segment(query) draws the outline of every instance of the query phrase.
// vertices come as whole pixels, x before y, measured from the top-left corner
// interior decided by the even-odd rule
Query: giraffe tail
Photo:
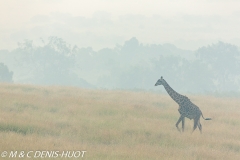
[[[202,113],[202,118],[205,120],[213,120],[210,118],[204,118],[203,114]]]

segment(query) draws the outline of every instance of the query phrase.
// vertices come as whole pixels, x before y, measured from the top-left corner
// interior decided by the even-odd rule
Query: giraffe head
[[[155,86],[162,85],[166,82],[165,81],[161,75],[161,78],[156,82]]]

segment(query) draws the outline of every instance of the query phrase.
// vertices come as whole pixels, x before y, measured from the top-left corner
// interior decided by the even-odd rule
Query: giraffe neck
[[[169,95],[176,103],[180,104],[181,103],[183,99],[181,99],[185,97],[184,96],[178,93],[171,88],[165,80],[165,84],[163,84],[163,85],[165,89]]]

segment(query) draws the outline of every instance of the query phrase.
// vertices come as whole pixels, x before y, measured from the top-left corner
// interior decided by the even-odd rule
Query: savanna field
[[[186,119],[185,124],[186,128],[184,133],[177,132],[175,125],[179,117],[178,106],[168,95],[157,93],[147,92],[96,90],[65,87],[49,87],[25,85],[0,84],[0,154],[6,150],[7,157],[5,158],[0,155],[0,159],[69,159],[108,160],[156,160],[160,159],[175,160],[210,160],[214,159],[221,160],[231,159],[236,160],[240,159],[240,98],[219,97],[199,95],[187,95],[193,103],[199,106],[205,117],[211,117],[212,121],[204,121],[201,117],[201,122],[203,129],[202,135],[197,128],[192,134],[193,120]],[[48,158],[43,154],[43,158],[39,157],[34,158],[35,151],[52,151],[60,153],[70,151],[86,151],[83,156],[77,158],[55,157]],[[18,157],[21,150],[25,153],[30,151],[31,158],[23,157]],[[17,151],[16,157],[11,158],[7,158],[11,151]],[[162,86],[158,90],[165,90]]]

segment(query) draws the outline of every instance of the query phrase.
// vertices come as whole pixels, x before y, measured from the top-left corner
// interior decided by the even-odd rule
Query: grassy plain
[[[240,159],[240,99],[209,96],[204,96],[188,95],[192,102],[200,107],[205,117],[211,117],[213,121],[205,121],[201,119],[203,130],[203,135],[197,130],[191,134],[193,122],[188,119],[185,121],[186,128],[184,133],[179,133],[175,127],[175,124],[179,117],[178,107],[168,95],[146,92],[91,90],[67,87],[46,87],[25,85],[0,84],[0,154],[4,151],[10,152],[11,151],[35,151],[87,151],[82,159],[127,160],[156,160],[160,159],[175,160],[202,160]],[[45,158],[43,159],[69,159],[71,158]],[[30,159],[25,157],[20,159]]]

